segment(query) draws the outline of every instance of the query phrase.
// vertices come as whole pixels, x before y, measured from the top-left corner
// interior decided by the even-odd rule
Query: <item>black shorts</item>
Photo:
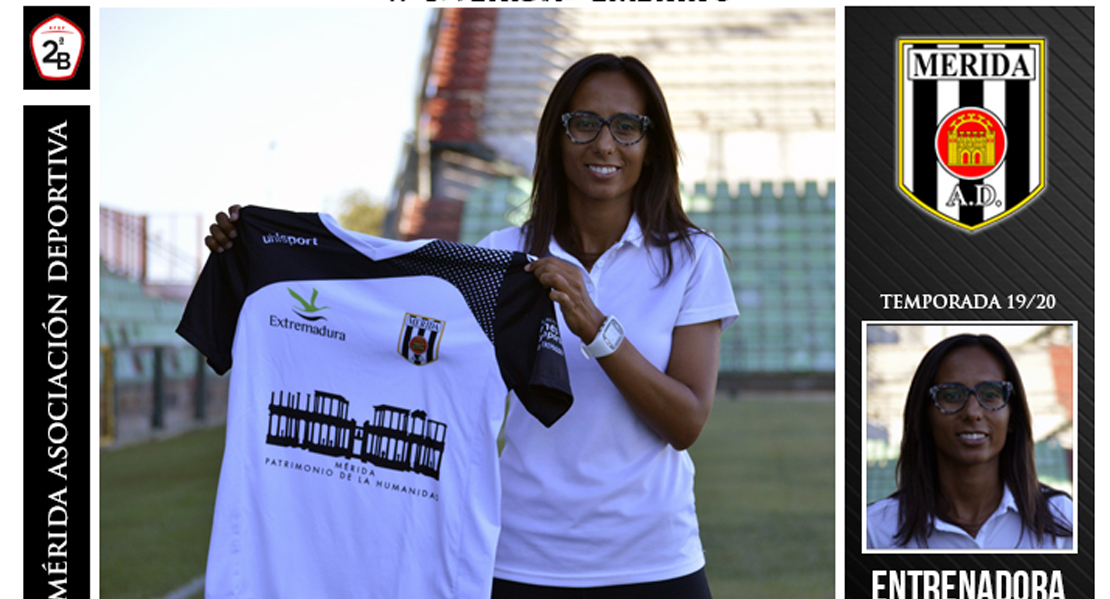
[[[704,569],[689,575],[674,579],[657,582],[623,585],[581,588],[551,587],[525,584],[494,578],[492,599],[712,599]]]

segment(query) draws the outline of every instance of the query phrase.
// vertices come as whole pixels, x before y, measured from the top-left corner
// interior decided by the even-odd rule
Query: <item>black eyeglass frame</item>
[[[986,381],[980,383],[974,387],[968,387],[964,385],[956,383],[943,383],[929,388],[929,392],[938,410],[945,414],[954,414],[959,412],[965,408],[969,399],[971,394],[975,394],[976,400],[983,409],[989,411],[997,411],[1006,407],[1013,392],[1013,387],[1011,383],[1007,381]],[[937,392],[946,388],[957,388],[962,389],[966,392],[964,400],[960,407],[953,410],[947,410],[943,408],[937,398]],[[979,391],[983,386],[991,385],[1000,387],[1004,393],[1003,403],[997,407],[989,407],[984,405],[980,397]]]
[[[618,143],[625,146],[631,146],[638,143],[646,136],[648,129],[653,125],[649,116],[624,113],[619,114],[607,119],[592,113],[582,112],[570,112],[564,113],[561,117],[565,131],[569,139],[576,144],[586,144],[591,143],[597,139],[602,129],[608,128],[613,139]],[[630,118],[639,121],[642,126],[641,136],[633,142],[624,142],[617,138],[610,126],[612,122],[621,118]],[[582,141],[575,139],[570,130],[569,124],[569,120],[576,117],[587,117],[595,119],[599,121],[600,125],[593,137],[588,140]]]

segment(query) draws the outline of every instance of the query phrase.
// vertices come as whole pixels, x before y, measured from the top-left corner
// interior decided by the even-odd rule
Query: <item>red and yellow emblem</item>
[[[964,107],[953,111],[941,121],[937,131],[935,148],[939,162],[946,171],[955,177],[966,180],[984,179],[997,171],[1004,161],[1007,147],[1006,132],[1001,120],[987,109],[976,107]]]

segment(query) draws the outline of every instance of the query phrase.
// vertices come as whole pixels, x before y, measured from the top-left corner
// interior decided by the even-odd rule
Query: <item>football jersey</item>
[[[205,583],[207,598],[343,598],[350,597],[489,598],[500,518],[500,484],[496,440],[510,389],[534,418],[549,427],[569,408],[572,400],[554,306],[534,276],[522,269],[530,259],[524,253],[483,249],[439,240],[397,242],[345,231],[330,216],[247,207],[241,210],[234,249],[210,256],[189,300],[177,332],[200,350],[219,374],[231,369],[226,444],[221,468]]]

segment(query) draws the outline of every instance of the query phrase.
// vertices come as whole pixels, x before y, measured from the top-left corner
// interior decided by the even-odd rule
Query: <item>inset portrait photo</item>
[[[1074,414],[1075,410],[1076,327],[1074,322],[935,322],[931,323],[865,322],[864,327],[864,473],[864,550],[1035,552],[1046,551],[1075,552]]]

